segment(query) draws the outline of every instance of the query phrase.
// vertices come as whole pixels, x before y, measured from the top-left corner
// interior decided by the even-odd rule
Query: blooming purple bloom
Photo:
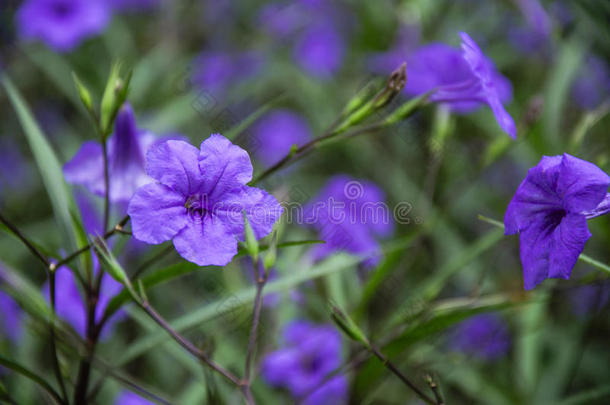
[[[71,51],[87,38],[100,34],[108,24],[110,19],[110,11],[105,1],[101,0],[27,0],[22,5],[17,14],[17,19],[20,35],[24,38],[29,40],[36,39],[41,40],[54,49],[61,52]]]
[[[592,55],[585,59],[572,86],[571,92],[573,98],[581,108],[590,110],[596,108],[607,96],[610,92],[610,66],[603,60],[598,57]]]
[[[292,3],[268,3],[262,8],[259,14],[259,18],[260,22],[266,30],[277,38],[280,39],[292,34],[303,25],[306,23],[304,16],[304,11],[302,5],[293,1]]]
[[[314,76],[322,78],[328,78],[340,68],[342,64],[345,51],[345,42],[341,34],[332,21],[322,21],[322,22],[311,25],[301,33],[293,49],[293,55],[298,64],[305,70]]]
[[[335,377],[320,387],[320,385],[330,373],[341,365],[341,336],[331,325],[316,325],[306,321],[294,321],[284,327],[283,334],[283,347],[269,354],[263,359],[262,368],[262,374],[265,380],[273,386],[287,388],[295,398],[303,399],[303,405],[331,405],[343,403],[347,395],[347,379],[343,376]]]
[[[288,110],[278,109],[263,117],[253,128],[253,133],[255,137],[260,145],[256,152],[265,165],[270,166],[277,162],[290,152],[291,146],[296,145],[301,146],[307,142],[311,137],[310,129],[307,123],[302,117],[295,113]]]
[[[510,349],[511,343],[509,331],[505,323],[498,315],[492,314],[484,314],[474,316],[459,324],[454,331],[451,337],[450,347],[454,350],[464,352],[465,354],[475,356],[487,360],[496,360],[506,355]]]
[[[524,277],[524,288],[530,290],[547,278],[559,278],[568,279],[575,264],[587,241],[591,235],[587,226],[587,219],[602,215],[610,211],[610,198],[607,192],[610,181],[610,177],[595,165],[567,154],[561,156],[543,157],[537,165],[529,170],[527,176],[519,186],[507,209],[504,220],[506,234],[514,234],[518,232],[520,236],[520,253]]]
[[[0,139],[0,191],[2,191],[6,188],[16,191],[27,187],[27,185],[31,182],[28,175],[28,168],[25,160],[16,142],[9,138]]]
[[[117,398],[114,404],[117,405],[153,405],[153,402],[151,402],[130,391],[123,391]]]
[[[237,252],[237,238],[243,240],[244,225],[243,214],[244,210],[257,237],[261,238],[268,234],[281,215],[282,209],[275,198],[263,190],[245,185],[252,179],[252,167],[248,153],[219,134],[213,134],[202,143],[199,150],[186,142],[170,140],[153,146],[147,153],[147,174],[158,181],[139,188],[129,204],[128,213],[131,218],[134,238],[155,245],[171,239],[178,253],[186,259],[200,265],[226,265]]]
[[[441,103],[447,103],[455,112],[469,112],[483,104],[489,105],[493,112],[500,127],[512,137],[516,138],[516,128],[512,118],[501,104],[512,99],[512,88],[510,82],[496,70],[492,62],[482,52],[478,46],[467,33],[460,33],[462,41],[462,52],[452,47],[438,43],[431,44],[420,48],[407,58],[407,72],[408,80],[404,90],[409,94],[418,95],[433,90],[430,100]]]
[[[18,304],[7,294],[0,289],[0,314],[3,314],[0,318],[0,339],[6,337],[13,341],[18,339],[21,332],[21,316],[22,312]]]
[[[146,174],[144,166],[145,153],[154,143],[181,136],[159,138],[147,131],[137,128],[133,111],[130,105],[126,104],[119,111],[115,124],[115,132],[108,140],[108,149],[110,188],[109,198],[113,202],[127,202],[138,187],[152,181]],[[93,141],[86,141],[70,161],[64,165],[64,176],[69,183],[83,185],[93,193],[100,196],[105,195],[103,155],[101,143]]]
[[[365,266],[370,267],[377,264],[381,255],[379,245],[373,235],[382,237],[389,236],[393,230],[393,225],[383,191],[372,182],[364,181],[356,181],[345,175],[340,175],[332,178],[316,198],[305,207],[305,223],[314,225],[321,237],[326,243],[318,246],[312,251],[316,259],[321,259],[337,251],[343,250],[365,258]]]

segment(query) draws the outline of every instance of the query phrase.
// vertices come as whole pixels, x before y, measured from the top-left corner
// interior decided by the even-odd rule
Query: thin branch
[[[110,189],[109,166],[108,161],[107,140],[103,138],[102,143],[103,160],[104,180],[105,191],[104,196],[104,215],[103,230],[107,232],[109,222],[110,210]]]
[[[158,261],[166,255],[173,251],[174,249],[173,245],[168,245],[163,249],[149,259],[144,262],[136,269],[131,277],[132,281],[140,277],[144,271],[146,271],[150,266]]]
[[[381,361],[384,366],[394,374],[406,385],[412,390],[423,400],[427,403],[432,405],[436,405],[436,402],[426,394],[423,392],[412,382],[386,357],[379,351],[379,349],[372,344],[370,344],[370,349],[373,354]]]
[[[261,264],[259,259],[254,262],[254,268],[256,287],[256,292],[254,302],[252,326],[250,332],[245,363],[245,373],[243,387],[244,393],[249,404],[255,404],[251,391],[251,376],[252,362],[254,355],[261,312],[263,299],[262,293],[268,278],[267,272],[264,269],[261,275]]]
[[[9,221],[0,213],[0,222],[4,224],[37,258],[48,268],[50,263],[48,258],[37,248],[34,245],[25,235],[18,230],[18,228]]]
[[[65,257],[55,264],[48,265],[50,266],[54,266],[53,269],[59,267],[68,263],[77,257],[84,253],[88,251],[92,248],[92,243],[90,243],[85,246],[79,249]],[[103,236],[104,240],[108,239],[115,234],[120,232],[123,228],[129,221],[129,216],[125,216],[114,228],[106,232]]]
[[[435,381],[431,375],[427,375],[426,378],[427,381],[429,386],[433,393],[436,400],[436,404],[439,405],[445,405],[445,403],[440,392],[437,382]]]
[[[68,396],[61,372],[58,355],[55,330],[56,308],[56,286],[55,271],[49,271],[49,292],[52,314],[52,318],[50,323],[50,327],[52,356],[53,367],[56,378],[60,387],[64,403],[68,404]]]
[[[145,312],[179,344],[192,355],[207,365],[212,369],[237,386],[241,386],[242,382],[230,372],[210,359],[208,357],[205,353],[196,347],[189,341],[172,328],[166,320],[151,307],[148,301],[145,300],[137,303]]]
[[[341,134],[338,130],[334,129],[315,139],[289,153],[283,158],[275,164],[253,179],[249,184],[252,185],[257,184],[277,171],[299,160],[318,147],[323,143],[329,143]],[[366,133],[378,131],[386,126],[386,124],[381,122],[360,128],[345,134],[340,139],[345,139]]]

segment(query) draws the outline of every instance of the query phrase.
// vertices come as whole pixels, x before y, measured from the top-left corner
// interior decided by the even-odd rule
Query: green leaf
[[[69,247],[76,248],[76,241],[73,233],[74,225],[73,218],[70,212],[77,212],[74,201],[64,181],[61,166],[52,148],[38,125],[25,101],[9,79],[7,75],[2,75],[2,83],[16,112],[29,144],[42,177],[43,182],[50,198],[54,213],[62,234],[70,242]]]
[[[572,396],[560,402],[555,405],[577,405],[586,404],[588,405],[594,403],[593,401],[598,400],[605,399],[607,404],[610,399],[610,384],[606,384],[587,391],[582,392]]]
[[[21,365],[1,355],[0,356],[0,365],[6,367],[27,378],[31,380],[40,386],[46,393],[50,395],[57,404],[61,404],[62,402],[60,395],[56,392],[50,384],[44,380],[44,378],[38,375],[32,371]]]
[[[184,331],[243,306],[252,304],[255,294],[255,287],[249,287],[229,296],[212,302],[191,313],[181,317],[171,323],[172,328],[180,333]],[[269,294],[290,289],[302,283],[337,272],[352,268],[361,262],[361,258],[338,254],[309,269],[296,272],[288,276],[268,283],[263,294]],[[134,342],[122,355],[118,365],[124,365],[162,343],[168,340],[168,334],[164,331],[159,331],[144,337]]]

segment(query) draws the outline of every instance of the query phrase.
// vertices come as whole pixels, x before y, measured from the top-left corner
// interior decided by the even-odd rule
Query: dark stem
[[[162,328],[179,344],[192,355],[207,365],[232,383],[237,386],[241,386],[241,381],[227,370],[210,359],[208,357],[205,353],[196,347],[189,341],[172,328],[166,320],[151,307],[148,301],[137,302],[139,306]]]
[[[17,227],[10,222],[0,213],[0,222],[2,223],[18,238],[31,252],[35,256],[44,264],[47,269],[50,263],[48,259],[39,249],[35,247],[33,243],[29,241],[29,239],[24,236],[24,234],[19,231]]]
[[[245,373],[243,385],[243,389],[249,404],[255,404],[251,391],[251,376],[252,362],[254,355],[257,338],[258,328],[260,321],[263,297],[262,293],[268,277],[264,269],[261,275],[260,264],[261,266],[260,260],[254,261],[254,268],[256,287],[256,292],[254,300],[253,317],[249,338],[245,363]]]
[[[444,400],[443,400],[437,383],[429,374],[426,378],[429,386],[433,393],[436,400],[436,404],[439,405],[445,405]]]
[[[97,281],[95,285],[90,285],[87,291],[87,316],[86,339],[86,348],[87,354],[80,360],[78,375],[75,388],[74,397],[74,404],[87,404],[87,394],[92,366],[100,330],[102,329],[96,327],[95,321],[95,317],[99,292],[99,286]],[[97,278],[101,280],[102,269],[98,270]]]
[[[68,263],[77,257],[84,253],[88,251],[92,248],[92,244],[90,243],[85,246],[79,249],[65,257],[55,264],[54,263],[54,268],[64,265]],[[103,235],[103,239],[107,239],[120,231],[127,224],[129,220],[129,216],[125,216],[114,228],[108,231]]]
[[[157,262],[166,255],[174,250],[174,246],[170,244],[163,249],[152,257],[143,263],[136,269],[131,277],[132,281],[138,278],[153,264]]]
[[[370,344],[370,350],[383,364],[387,368],[409,387],[413,391],[425,402],[432,405],[436,405],[436,402],[416,386],[391,362],[377,349],[374,345]]]
[[[50,324],[51,345],[52,351],[52,359],[54,372],[62,393],[63,403],[68,403],[68,396],[61,372],[57,350],[55,328],[56,306],[56,294],[55,271],[49,271],[49,292],[52,314],[52,318]]]
[[[104,215],[103,230],[107,232],[109,222],[110,208],[110,201],[109,197],[110,193],[109,185],[110,187],[109,169],[108,160],[107,145],[107,141],[104,139],[102,142],[103,157],[104,175],[104,184],[105,188],[104,199]]]
[[[288,154],[278,162],[253,179],[249,184],[253,185],[258,183],[277,171],[299,160],[318,147],[323,143],[328,142],[342,133],[336,130],[330,130],[323,135],[313,140],[291,152]],[[383,123],[377,123],[357,129],[344,135],[341,139],[350,138],[368,132],[374,132],[383,128],[387,125]]]

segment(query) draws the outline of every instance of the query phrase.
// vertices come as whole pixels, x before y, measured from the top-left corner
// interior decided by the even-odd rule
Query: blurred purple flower
[[[132,392],[128,391],[122,391],[115,401],[113,405],[153,405],[154,403],[147,400]]]
[[[56,271],[56,312],[58,316],[70,324],[74,329],[78,333],[82,336],[86,336],[87,316],[86,302],[76,282],[75,277],[70,269],[65,266],[61,266]],[[111,299],[122,290],[122,285],[116,281],[106,273],[104,273],[97,304],[95,318],[96,322],[100,321],[107,306]],[[106,337],[113,324],[120,320],[120,316],[113,316],[106,324],[102,337]],[[43,288],[43,293],[47,300],[49,300],[49,286],[47,281]],[[98,262],[94,259],[95,274],[100,271]]]
[[[3,314],[0,318],[0,338],[6,337],[12,341],[18,341],[22,328],[21,324],[22,312],[18,304],[14,301],[12,297],[5,293],[4,291],[0,290],[0,314]]]
[[[508,35],[509,39],[516,48],[526,53],[540,53],[549,42],[552,27],[550,18],[538,0],[517,0],[516,2],[526,22],[526,26],[512,26],[509,30]]]
[[[587,219],[610,212],[610,194],[606,194],[610,181],[610,177],[595,165],[567,154],[561,156],[543,157],[537,165],[529,170],[527,176],[519,186],[507,209],[504,220],[506,235],[520,233],[520,254],[523,267],[524,286],[526,290],[533,288],[547,278],[559,278],[568,279],[577,260],[591,234],[587,226]]]
[[[596,56],[590,55],[583,63],[572,86],[571,92],[573,98],[580,107],[588,110],[596,108],[605,99],[607,99],[610,92],[610,66],[603,60]]]
[[[504,357],[510,349],[511,344],[510,333],[505,323],[502,318],[495,314],[483,314],[481,315],[476,315],[462,322],[455,328],[451,337],[450,346],[453,350],[462,352],[466,354],[490,361]]]
[[[253,133],[260,146],[255,152],[266,166],[270,166],[276,163],[282,158],[289,153],[292,146],[295,145],[301,146],[311,139],[311,132],[307,122],[299,115],[286,109],[279,109],[271,112],[267,115],[260,119],[253,129]]]
[[[259,20],[261,25],[272,35],[278,39],[281,40],[294,33],[306,23],[304,12],[302,5],[297,2],[289,3],[268,3],[262,8],[259,14]]]
[[[253,51],[240,53],[236,52],[216,51],[204,51],[194,61],[192,80],[196,85],[204,90],[209,92],[218,97],[232,84],[242,81],[250,76],[255,75],[262,65],[262,55]]]
[[[582,316],[593,314],[602,310],[610,301],[610,282],[602,282],[597,284],[591,284],[578,287],[569,293],[570,306],[574,314]]]
[[[115,10],[127,12],[147,11],[156,7],[160,5],[161,0],[109,0],[111,7]]]
[[[287,388],[295,398],[302,399],[302,405],[335,405],[345,402],[347,395],[347,379],[343,376],[336,376],[320,387],[320,385],[328,375],[341,365],[341,354],[342,346],[340,334],[331,325],[318,325],[305,321],[294,321],[284,327],[283,334],[283,347],[267,355],[262,361],[262,374],[264,379],[273,386]]]
[[[4,191],[5,188],[17,191],[17,190],[25,188],[30,182],[26,162],[17,144],[12,139],[7,138],[3,139],[0,139],[0,191]]]
[[[407,72],[408,80],[404,90],[409,94],[418,95],[433,90],[437,90],[431,95],[430,100],[441,103],[447,103],[454,111],[463,113],[471,111],[477,108],[482,104],[488,104],[492,110],[500,127],[512,137],[516,138],[516,128],[512,118],[503,107],[502,102],[509,101],[512,97],[512,87],[509,81],[496,70],[493,64],[482,52],[478,46],[467,34],[462,32],[462,52],[452,47],[438,43],[431,44],[421,47],[407,58]]]
[[[298,37],[293,50],[293,54],[296,61],[302,68],[312,75],[321,78],[328,78],[340,68],[342,64],[346,45],[341,33],[332,21],[326,21],[322,18],[319,23],[310,24]]]
[[[305,223],[313,225],[318,231],[320,236],[327,243],[316,246],[313,250],[314,257],[319,260],[337,251],[343,250],[362,257],[366,267],[371,267],[377,264],[381,256],[380,247],[373,235],[381,237],[389,236],[393,230],[393,223],[390,210],[385,203],[385,196],[382,190],[373,183],[366,181],[357,181],[345,175],[339,175],[330,179],[324,188],[315,199],[306,206],[304,219]]]
[[[18,10],[17,17],[19,32],[24,39],[31,40],[37,39],[43,41],[52,48],[60,52],[67,52],[72,50],[87,38],[100,34],[109,23],[111,15],[106,2],[102,0],[26,0]]]
[[[62,266],[56,270],[56,309],[58,316],[68,322],[82,336],[86,336],[87,315],[86,302],[76,282],[75,276],[67,266]],[[98,235],[102,233],[102,224],[99,214],[89,200],[83,194],[76,194],[76,200],[81,216],[85,232],[90,235]],[[118,294],[123,289],[122,285],[106,273],[104,273],[97,304],[95,317],[96,322],[100,321],[106,307],[114,295]],[[108,322],[102,336],[106,336],[114,323],[121,319],[121,315],[117,314]],[[101,271],[98,260],[96,255],[92,253],[92,258],[94,273]],[[44,295],[49,301],[49,285],[47,281],[43,288]]]
[[[134,113],[130,105],[125,104],[119,112],[115,124],[115,132],[108,140],[108,149],[110,188],[110,201],[115,202],[125,202],[129,200],[137,188],[152,181],[146,174],[144,166],[146,151],[154,144],[169,139],[182,138],[178,135],[160,138],[147,131],[139,129],[136,125]],[[105,191],[104,178],[103,153],[101,144],[95,141],[86,141],[73,158],[63,166],[64,175],[68,183],[83,185],[91,192],[99,196],[104,196]]]
[[[275,198],[263,190],[245,185],[252,179],[252,167],[248,153],[219,134],[213,134],[202,143],[200,149],[182,141],[167,141],[156,145],[147,152],[147,174],[158,181],[139,188],[130,202],[128,212],[131,218],[134,238],[150,244],[157,244],[172,239],[176,249],[183,258],[200,265],[227,265],[237,253],[238,238],[243,239],[243,212],[245,211],[258,239],[268,234],[281,215],[282,209]]]

